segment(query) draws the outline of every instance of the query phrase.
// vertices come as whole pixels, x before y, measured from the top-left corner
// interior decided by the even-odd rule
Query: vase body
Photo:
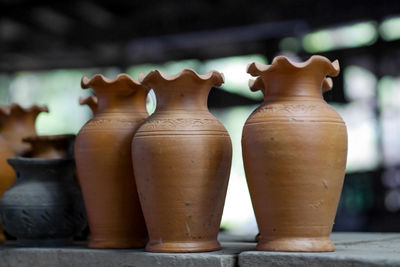
[[[13,167],[17,174],[17,180],[10,189],[6,191],[0,201],[0,213],[4,228],[8,233],[17,238],[18,243],[23,246],[63,246],[71,243],[73,236],[81,232],[86,225],[86,221],[83,201],[80,190],[73,177],[75,166],[73,159],[43,159],[21,158],[10,158],[9,162]]]
[[[81,186],[86,207],[90,231],[89,248],[139,248],[145,246],[147,239],[147,233],[137,193],[133,172],[130,146],[134,133],[139,125],[148,117],[145,102],[148,89],[134,81],[127,74],[121,74],[115,80],[110,80],[100,75],[96,75],[90,80],[85,77],[82,80],[82,88],[92,87],[99,100],[97,111],[93,119],[87,122],[78,134],[75,144],[75,157],[77,165],[77,175]]]
[[[73,158],[73,149],[74,145],[75,135],[70,134],[68,135],[62,135],[40,136],[35,136],[27,137],[23,138],[23,142],[29,143],[31,147],[29,154],[30,157],[37,158]]]
[[[292,63],[283,57],[277,57],[270,66],[250,64],[247,71],[254,76],[259,76],[252,86],[263,91],[265,100],[249,117],[243,129],[242,142],[243,157],[246,176],[251,197],[260,233],[257,249],[271,251],[334,251],[334,246],[329,237],[333,226],[344,178],[347,152],[347,133],[345,124],[336,111],[323,100],[321,87],[327,89],[331,80],[326,80],[326,75],[336,76],[340,70],[337,62],[332,63],[326,58],[315,56],[305,63]]]
[[[136,133],[132,143],[133,162],[139,195],[149,234],[149,241],[146,247],[146,251],[157,252],[190,252],[209,251],[221,249],[217,240],[231,166],[232,148],[230,138],[225,128],[207,109],[207,98],[210,88],[214,85],[220,85],[223,81],[223,76],[217,72],[211,72],[205,75],[198,75],[190,70],[184,70],[177,76],[167,76],[157,71],[152,71],[146,76],[140,78],[142,83],[154,89],[157,100],[157,109],[142,125]]]
[[[22,139],[29,136],[37,136],[35,125],[36,119],[38,115],[42,112],[48,112],[48,108],[45,106],[39,106],[35,105],[28,108],[23,108],[17,104],[11,104],[13,105],[2,107],[0,110],[0,135],[4,137],[9,145],[13,149],[15,156],[23,156],[30,152],[30,148],[29,144],[23,142]]]

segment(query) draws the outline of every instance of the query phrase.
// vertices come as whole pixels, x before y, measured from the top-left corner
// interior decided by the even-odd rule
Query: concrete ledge
[[[343,233],[338,233],[331,235],[336,247],[336,251],[327,253],[294,253],[272,252],[264,252],[250,251],[242,252],[239,256],[239,266],[248,267],[246,266],[256,267],[261,266],[265,267],[272,266],[293,266],[298,267],[303,266],[312,267],[317,266],[332,267],[341,266],[345,267],[349,266],[353,267],[378,266],[400,266],[400,234]]]
[[[0,267],[53,267],[57,266],[80,267],[95,267],[99,266],[122,267],[175,266],[197,266],[226,267],[237,266],[238,254],[242,251],[254,246],[254,244],[227,242],[222,242],[223,249],[219,251],[200,253],[149,253],[142,250],[112,250],[108,249],[101,250],[84,248],[85,245],[61,248],[23,248],[14,246],[11,244],[4,245],[0,250]]]
[[[102,266],[119,267],[176,266],[222,266],[226,267],[235,266],[305,266],[309,267],[324,266],[400,266],[400,234],[354,233],[337,233],[332,235],[337,251],[329,253],[299,253],[261,252],[255,251],[255,242],[238,242],[247,239],[242,237],[226,236],[221,236],[223,250],[214,252],[180,254],[164,253],[149,253],[142,250],[103,250],[87,249],[84,243],[69,247],[59,248],[24,248],[15,246],[12,242],[0,247],[0,267],[51,267],[55,266],[82,267]]]

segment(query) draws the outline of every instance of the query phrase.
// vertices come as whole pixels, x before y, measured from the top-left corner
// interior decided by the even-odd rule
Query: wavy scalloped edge
[[[79,104],[82,105],[98,104],[98,98],[96,96],[92,95],[91,95],[87,97],[79,97]]]
[[[81,87],[84,89],[91,88],[99,84],[110,85],[121,83],[125,83],[129,86],[132,87],[136,87],[138,86],[143,87],[143,85],[129,76],[128,74],[122,73],[123,74],[119,74],[116,78],[112,79],[104,77],[102,74],[96,74],[90,78],[86,77],[88,76],[83,76],[81,80]]]
[[[280,65],[284,65],[299,69],[305,68],[314,63],[318,61],[326,62],[330,68],[327,75],[334,77],[338,75],[340,71],[340,68],[338,60],[331,62],[328,58],[318,55],[314,55],[304,62],[294,62],[290,61],[287,57],[283,56],[278,56],[274,58],[272,64],[268,65],[263,64],[255,62],[248,64],[247,69],[247,73],[253,76],[259,76],[263,73],[269,72],[274,70]]]
[[[322,88],[324,92],[331,90],[333,86],[333,82],[332,78],[328,77],[326,77],[323,81]]]
[[[39,112],[37,113],[44,112],[49,112],[49,110],[47,106],[45,105],[40,106],[35,104],[27,108],[25,108],[16,103],[14,103],[8,106],[1,106],[0,109],[0,115],[3,115],[8,116],[14,113],[18,112],[22,113]]]
[[[66,140],[66,141],[75,139],[76,136],[73,134],[63,134],[59,135],[45,135],[31,136],[22,138],[22,141],[25,142],[29,143],[34,142],[38,142],[57,141],[62,141]]]
[[[94,115],[95,112],[96,114],[98,103],[98,98],[96,96],[90,95],[90,96],[83,98],[85,97],[79,97],[79,104],[82,105],[86,105],[90,108]]]
[[[214,80],[214,84],[215,86],[219,86],[223,84],[225,82],[225,78],[223,74],[215,70],[209,71],[208,73],[200,75],[198,73],[191,69],[183,69],[180,73],[172,75],[170,75],[166,74],[159,70],[153,70],[148,73],[149,74],[140,73],[139,76],[139,82],[142,84],[147,85],[152,79],[156,79],[160,78],[166,81],[175,81],[182,78],[183,77],[188,76],[192,76],[197,78],[202,81],[210,80],[212,79]]]
[[[264,91],[265,87],[265,85],[261,77],[258,77],[254,80],[249,78],[248,85],[250,89],[250,90],[254,92],[259,90]]]

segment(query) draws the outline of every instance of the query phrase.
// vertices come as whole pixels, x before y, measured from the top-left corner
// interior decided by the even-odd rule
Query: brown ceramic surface
[[[137,128],[148,116],[145,104],[148,89],[135,81],[125,74],[121,74],[114,81],[97,74],[91,80],[83,76],[82,83],[82,88],[93,88],[99,100],[98,107],[94,118],[86,123],[77,136],[75,146],[75,154],[78,176],[82,188],[91,234],[89,242],[89,248],[135,248],[144,247],[147,240],[147,235],[144,220],[140,206],[133,174],[131,152],[131,144],[134,133]]]
[[[96,114],[98,104],[98,100],[96,96],[95,96],[92,95],[85,98],[81,97],[79,99],[79,104],[82,105],[88,105],[91,110],[93,114]]]
[[[320,56],[314,56],[305,63],[293,63],[284,57],[276,57],[270,66],[254,63],[248,65],[248,73],[259,77],[250,83],[252,90],[263,90],[265,100],[249,117],[243,129],[242,144],[245,172],[260,233],[257,249],[275,251],[334,251],[334,246],[329,237],[332,229],[342,187],[345,172],[347,149],[347,133],[345,124],[336,111],[323,100],[322,93],[332,87],[332,82],[326,75],[337,76],[339,72],[339,64]]]
[[[5,139],[0,136],[0,189],[0,196],[14,183],[15,175],[15,173],[12,167],[8,164],[7,159],[15,156],[14,152],[12,151],[11,147],[9,147]]]
[[[35,122],[38,115],[42,112],[48,112],[48,108],[45,106],[39,106],[35,105],[28,108],[23,108],[17,104],[13,104],[9,106],[4,106],[0,108],[0,133],[7,141],[7,142],[14,151],[15,155],[20,156],[26,154],[30,148],[29,144],[22,142],[22,138],[30,136],[36,136]]]
[[[73,157],[73,143],[76,135],[69,134],[67,135],[62,135],[40,136],[35,136],[23,138],[23,142],[29,143],[31,146],[30,157],[39,158],[68,158]]]
[[[190,69],[185,69],[179,75],[169,76],[155,70],[145,76],[141,75],[139,79],[142,83],[154,89],[157,100],[157,109],[140,128],[135,135],[132,148],[134,167],[137,186],[149,234],[150,240],[146,247],[146,251],[159,252],[188,252],[209,251],[221,249],[217,240],[230,171],[232,151],[230,138],[224,126],[207,110],[207,97],[212,86],[223,84],[223,75],[215,71],[200,76]]]

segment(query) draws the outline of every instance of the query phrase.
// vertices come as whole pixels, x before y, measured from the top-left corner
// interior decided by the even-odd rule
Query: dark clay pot
[[[17,157],[8,159],[9,164],[14,168],[17,174],[17,179],[13,186],[8,190],[4,194],[0,201],[0,213],[4,228],[9,234],[17,238],[20,245],[25,246],[61,246],[69,244],[72,240],[73,236],[81,232],[86,225],[86,219],[81,192],[74,178],[74,170],[75,168],[73,159],[50,159],[28,158]]]

